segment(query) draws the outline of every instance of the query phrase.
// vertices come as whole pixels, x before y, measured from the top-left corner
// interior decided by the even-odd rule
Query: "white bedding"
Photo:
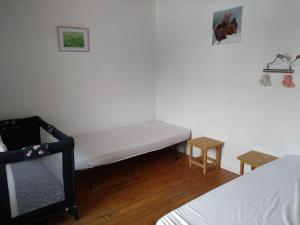
[[[236,179],[198,198],[175,210],[165,216],[158,221],[156,225],[300,225],[300,156],[286,156],[282,158],[255,170],[250,173]]]
[[[190,138],[190,130],[160,122],[149,122],[131,126],[117,128],[75,136],[75,166],[76,170],[82,170],[116,162],[132,157],[171,146],[183,142]]]

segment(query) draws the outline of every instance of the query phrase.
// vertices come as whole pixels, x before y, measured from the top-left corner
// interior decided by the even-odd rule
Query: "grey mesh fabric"
[[[63,184],[60,179],[55,176],[52,171],[48,169],[44,162],[47,157],[42,160],[39,159],[10,164],[11,172],[7,172],[8,176],[13,176],[8,178],[9,181],[13,180],[13,185],[9,186],[10,197],[14,201],[10,201],[12,213],[13,217],[19,216],[24,214],[41,208],[64,200],[65,199],[64,192],[64,188]],[[9,170],[9,167],[6,168]]]

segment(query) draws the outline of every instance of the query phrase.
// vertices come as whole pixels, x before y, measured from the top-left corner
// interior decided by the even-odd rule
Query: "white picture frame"
[[[90,51],[89,44],[89,28],[71,27],[59,26],[58,28],[57,26],[58,37],[59,47],[59,51],[64,52],[88,52]]]
[[[238,7],[225,10],[214,12],[213,18],[212,35],[212,45],[221,45],[226,44],[241,43],[242,18],[243,10],[243,6]]]

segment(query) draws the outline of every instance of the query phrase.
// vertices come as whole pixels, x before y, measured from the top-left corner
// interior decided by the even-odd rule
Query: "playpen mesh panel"
[[[11,211],[12,218],[31,212],[49,205],[57,203],[65,200],[63,179],[62,162],[62,157],[61,153],[56,154],[38,159],[9,164],[6,165],[7,177],[8,182]]]

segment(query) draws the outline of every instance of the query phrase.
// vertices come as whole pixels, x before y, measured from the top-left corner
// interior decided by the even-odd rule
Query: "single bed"
[[[150,152],[166,148],[186,141],[190,139],[191,133],[189,129],[184,128],[172,125],[162,122],[146,122],[141,124],[115,128],[107,130],[84,134],[75,136],[75,166],[76,170],[85,170],[104,165],[120,161],[129,158]]]
[[[175,210],[166,215],[157,222],[157,225],[300,225],[300,156],[289,155],[274,161],[228,183],[211,191]]]

